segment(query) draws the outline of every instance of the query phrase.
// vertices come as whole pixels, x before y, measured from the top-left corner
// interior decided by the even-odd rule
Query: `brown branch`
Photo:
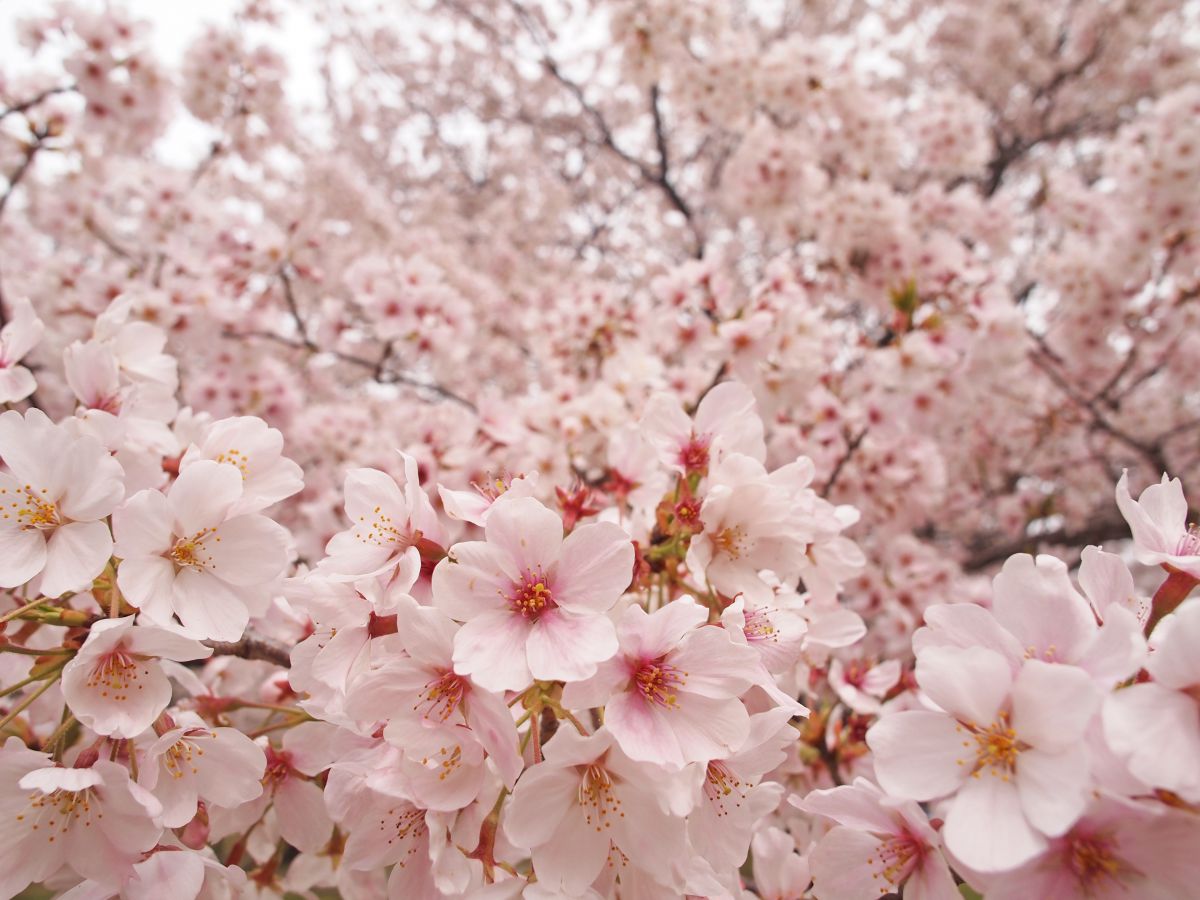
[[[66,85],[45,90],[24,101],[20,102],[0,111],[0,121],[10,115],[23,113],[52,96],[64,93],[72,92],[76,89],[74,85]]]
[[[0,218],[2,218],[5,210],[11,198],[22,181],[30,170],[36,156],[43,146],[49,132],[43,131],[34,131],[34,142],[26,146],[24,158],[11,175],[7,177],[8,184],[4,192],[0,197]],[[7,318],[2,283],[0,283],[0,327],[7,323]]]
[[[259,660],[269,662],[282,667],[290,667],[290,648],[275,640],[248,630],[240,640],[233,642],[203,641],[205,645],[213,649],[213,656],[229,655],[249,660]]]
[[[1030,354],[1031,361],[1048,376],[1053,383],[1077,405],[1090,416],[1095,427],[1142,456],[1156,473],[1162,473],[1170,470],[1160,446],[1147,443],[1129,434],[1110,422],[1095,400],[1084,396],[1057,368],[1056,355],[1039,335],[1031,335],[1040,348]]]
[[[961,564],[965,572],[979,572],[1020,553],[1037,553],[1044,546],[1063,546],[1080,547],[1128,538],[1129,526],[1123,518],[1117,517],[1098,521],[1078,529],[1059,529],[1025,537],[1002,544],[978,544],[976,548]]]
[[[866,436],[868,429],[864,427],[857,435],[851,437],[847,433],[847,446],[846,450],[837,461],[829,477],[826,481],[821,491],[821,496],[828,499],[842,472]]]

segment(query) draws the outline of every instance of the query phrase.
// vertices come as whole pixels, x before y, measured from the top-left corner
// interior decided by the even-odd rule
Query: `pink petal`
[[[995,721],[1001,706],[1007,697],[1012,680],[1012,671],[1007,661],[999,653],[979,647],[962,648],[946,646],[926,648],[917,660],[916,675],[918,683],[933,702],[964,722],[985,725]]]
[[[1036,749],[1025,750],[1019,754],[1017,761],[1017,783],[1022,809],[1030,824],[1047,836],[1058,836],[1067,831],[1083,813],[1088,801],[1091,778],[1088,753],[1085,745],[1078,743],[1058,753],[1050,753]]]
[[[1047,841],[1031,827],[1023,814],[1016,785],[1011,781],[988,775],[968,780],[951,804],[943,830],[943,838],[949,851],[967,866],[983,873],[1011,869],[1034,857],[1046,847]]]
[[[930,711],[912,710],[888,715],[876,723],[867,733],[867,743],[874,753],[876,778],[885,791],[896,796],[922,801],[930,800],[952,793],[969,774],[964,762],[963,734],[956,722],[949,716]]]
[[[1072,666],[1054,665],[1030,659],[1023,667],[1014,684],[1012,698],[1013,712],[1012,725],[1020,739],[1040,749],[1055,750],[1067,747],[1081,740],[1089,722],[1099,706],[1100,698],[1098,690],[1088,674]]]
[[[41,592],[48,597],[57,597],[68,591],[78,591],[90,586],[95,578],[103,572],[112,552],[112,540],[107,523],[100,521],[90,522],[72,522],[55,529],[46,544],[46,562],[42,575]]]
[[[260,585],[281,575],[288,564],[289,535],[284,528],[265,516],[251,514],[233,518],[219,525],[214,533],[204,539],[204,549],[211,560],[205,565],[224,581],[235,586]]]
[[[571,533],[563,543],[554,581],[554,596],[557,603],[564,607],[604,612],[611,608],[631,582],[634,554],[632,542],[624,530],[614,524],[602,522],[581,526]]]
[[[527,660],[533,679],[575,681],[587,678],[595,673],[598,664],[614,656],[618,649],[615,626],[606,615],[594,613],[577,614],[564,610],[550,610],[540,616],[529,631],[527,645]]]
[[[689,597],[684,597],[669,603],[650,614],[635,603],[624,610],[618,624],[618,632],[623,653],[629,657],[641,659],[654,659],[665,654],[676,646],[686,633],[707,621],[708,611]]]
[[[510,558],[520,572],[534,571],[540,567],[546,570],[557,560],[563,541],[563,525],[560,517],[533,498],[509,498],[502,496],[492,506],[485,530],[488,542]]]
[[[178,536],[189,537],[204,529],[216,526],[225,520],[229,510],[242,495],[242,475],[236,467],[207,460],[200,460],[186,467],[169,490],[168,497],[175,525],[174,530]]]
[[[533,681],[527,664],[526,643],[532,626],[519,614],[497,610],[477,616],[463,626],[455,636],[453,660],[456,672],[461,675],[470,675],[475,683],[488,690],[499,691],[524,689]]]

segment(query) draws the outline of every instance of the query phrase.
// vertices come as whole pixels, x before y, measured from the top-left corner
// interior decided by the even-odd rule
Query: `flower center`
[[[11,519],[15,517],[21,530],[26,531],[34,530],[43,531],[53,530],[62,524],[56,504],[47,500],[45,496],[48,492],[46,488],[35,489],[32,485],[26,484],[13,495],[6,489],[0,489],[0,506],[3,519]]]
[[[1192,524],[1184,534],[1180,538],[1174,555],[1179,556],[1195,556],[1200,555],[1200,532],[1195,524]]]
[[[466,691],[466,680],[452,672],[446,672],[426,684],[414,709],[420,711],[423,718],[445,722],[457,709]]]
[[[668,708],[674,708],[678,705],[676,689],[686,684],[686,673],[660,659],[650,662],[643,663],[637,670],[634,676],[636,686],[646,700],[654,704]]]
[[[120,646],[106,654],[97,661],[89,674],[86,685],[90,689],[99,690],[101,697],[120,702],[128,700],[133,689],[140,691],[144,689],[144,685],[139,683],[141,678],[149,675],[150,670],[143,662]]]
[[[421,766],[432,772],[436,772],[439,781],[444,781],[456,771],[462,764],[463,755],[461,745],[455,744],[448,747],[440,747],[434,754],[423,757],[420,761]]]
[[[556,607],[549,581],[540,567],[535,571],[526,571],[522,581],[514,585],[507,599],[508,605],[513,612],[519,613],[526,618],[536,620],[545,611]]]
[[[778,642],[778,633],[769,616],[770,610],[766,609],[746,610],[743,630],[747,640],[751,642],[766,641]]]
[[[1099,836],[1074,839],[1070,844],[1069,859],[1071,869],[1088,893],[1101,882],[1108,880],[1119,883],[1121,872],[1124,867],[1113,851],[1113,845],[1111,841]]]
[[[393,548],[400,552],[419,542],[421,535],[419,531],[412,530],[410,521],[405,521],[402,527],[398,527],[390,515],[383,512],[379,505],[373,509],[370,520],[365,516],[360,516],[354,527],[355,537],[364,544]]]
[[[387,842],[389,846],[397,842],[407,842],[412,838],[414,842],[408,849],[404,856],[397,863],[401,868],[405,867],[407,857],[414,855],[417,851],[415,840],[423,835],[426,830],[425,812],[409,804],[398,809],[394,808],[387,810],[386,817],[379,819],[379,831],[388,834]]]
[[[232,465],[239,469],[244,478],[248,476],[249,462],[248,456],[235,448],[231,448],[217,455],[214,459],[215,462],[219,463]]]
[[[179,538],[167,554],[177,567],[197,569],[206,568],[216,568],[212,563],[212,555],[206,551],[205,542],[208,537],[215,535],[215,528],[205,528],[186,538]],[[220,542],[220,537],[215,537],[216,542]]]
[[[959,732],[969,732],[973,740],[962,740],[963,747],[975,750],[974,759],[970,761],[972,775],[977,778],[986,770],[1008,782],[1014,772],[1019,753],[1028,746],[1019,740],[1015,731],[1010,725],[1008,712],[1002,712],[996,721],[984,729],[969,724],[956,727]],[[966,765],[969,761],[960,759],[958,765]]]
[[[680,463],[688,474],[707,472],[710,457],[709,450],[710,439],[708,435],[697,435],[693,432],[688,442],[680,448],[678,458]]]
[[[872,871],[872,878],[877,880],[882,878],[890,886],[899,885],[911,872],[922,850],[922,842],[905,833],[890,838],[880,843],[875,854],[867,860],[869,867],[873,869],[878,865],[879,871]],[[881,893],[893,893],[890,889],[881,888]]]
[[[271,747],[266,747],[267,764],[261,782],[266,790],[270,790],[276,787],[291,775],[292,769],[290,765],[290,753],[277,750]]]
[[[705,795],[714,806],[718,817],[728,816],[729,811],[726,807],[726,802],[732,802],[735,807],[740,807],[745,795],[743,783],[736,777],[722,761],[717,760],[708,762],[705,782],[703,787]]]
[[[163,757],[163,765],[174,779],[182,779],[189,770],[192,775],[198,774],[197,757],[204,756],[204,751],[185,738],[181,738],[167,750]]]
[[[32,831],[43,831],[47,836],[47,842],[53,844],[58,836],[65,834],[76,821],[82,819],[84,827],[92,826],[92,803],[94,799],[94,790],[90,787],[80,791],[57,789],[47,794],[37,791],[30,794],[28,814],[33,817]],[[24,821],[27,814],[22,812],[15,817],[18,822]],[[95,820],[103,819],[103,813],[97,810],[95,814]]]
[[[598,832],[612,827],[611,817],[624,818],[620,799],[614,794],[612,778],[604,767],[598,762],[587,766],[583,772],[578,791],[578,801],[584,812],[586,824],[592,827]]]
[[[740,525],[726,527],[715,535],[714,542],[721,551],[734,560],[741,558],[750,548],[750,543],[746,535],[745,528]]]

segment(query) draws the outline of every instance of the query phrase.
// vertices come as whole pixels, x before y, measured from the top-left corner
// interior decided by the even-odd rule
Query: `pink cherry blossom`
[[[1200,660],[1195,652],[1200,637],[1200,600],[1186,602],[1154,632],[1152,651],[1145,666],[1152,680],[1122,688],[1105,697],[1103,712],[1104,731],[1108,744],[1117,755],[1126,761],[1132,773],[1146,783],[1176,792],[1190,802],[1200,802],[1200,702],[1196,699],[1200,684]]]
[[[1068,900],[1108,900],[1133,896],[1157,900],[1188,896],[1193,890],[1200,866],[1194,852],[1200,831],[1192,815],[1108,797],[1098,799],[1067,833],[1050,841],[1045,851],[1017,869],[984,880],[988,900],[1022,900],[1029,897],[1053,897]]]
[[[485,530],[486,541],[455,544],[433,573],[433,593],[436,604],[451,617],[465,623],[454,637],[454,670],[488,690],[523,689],[533,680],[587,678],[618,650],[615,629],[606,614],[630,583],[634,549],[623,529],[609,523],[582,524],[564,539],[561,518],[531,498],[502,499],[492,506]]]
[[[670,815],[688,804],[686,783],[655,768],[636,764],[622,752],[606,729],[584,738],[566,727],[545,745],[545,761],[527,771],[518,782],[501,827],[511,842],[530,849],[538,880],[573,897],[582,894],[597,878],[610,860],[619,870],[627,866],[647,871],[662,888],[683,888],[677,869],[687,851],[683,819]]]
[[[1091,604],[1074,588],[1064,563],[1054,557],[1019,554],[1009,558],[993,581],[991,611],[972,604],[934,605],[924,612],[928,626],[913,636],[914,649],[919,653],[931,646],[986,647],[1007,657],[1015,671],[1024,659],[1070,664],[1088,672],[1106,688],[1136,673],[1146,653],[1140,621],[1124,602],[1105,601],[1112,592],[1132,591],[1132,579],[1124,565],[1100,555],[1086,554],[1080,569],[1080,581],[1096,598]]]
[[[754,396],[745,386],[737,382],[725,382],[716,386],[703,397],[692,420],[682,411],[674,398],[667,395],[656,395],[648,403],[642,419],[644,434],[654,446],[662,462],[685,474],[704,473],[726,453],[740,453],[761,462],[765,456],[762,424],[756,413]]]
[[[387,722],[382,736],[408,753],[415,748],[413,728],[439,729],[446,725],[468,729],[497,766],[510,788],[523,766],[517,751],[518,739],[512,716],[501,695],[479,688],[470,677],[455,673],[453,661],[453,642],[460,628],[438,609],[418,606],[411,598],[401,598],[397,612],[397,633],[408,655],[381,666],[353,683],[347,709],[355,717]]]
[[[134,625],[133,616],[95,623],[84,644],[63,670],[63,695],[73,714],[85,725],[98,734],[127,738],[136,737],[149,728],[170,702],[172,694],[170,683],[158,660],[189,661],[207,658],[213,651],[198,642],[157,626],[146,624]]]
[[[420,568],[419,544],[423,539],[441,547],[446,543],[444,531],[419,483],[416,460],[403,453],[404,483],[399,484],[385,473],[374,469],[357,469],[347,475],[344,490],[346,515],[353,524],[350,528],[335,535],[328,543],[321,570],[331,578],[346,581],[392,573],[397,580],[411,584]]]
[[[0,815],[6,824],[6,839],[0,853],[0,896],[15,896],[31,883],[44,881],[66,864],[79,875],[110,886],[118,886],[129,876],[132,866],[155,845],[163,829],[157,820],[162,808],[152,795],[131,781],[125,767],[103,759],[86,768],[63,768],[54,765],[46,755],[28,749],[16,738],[10,737],[0,752],[3,792],[0,796]]]
[[[822,900],[864,900],[889,893],[900,893],[929,900],[953,900],[960,896],[946,861],[940,853],[940,839],[919,805],[911,800],[897,800],[888,796],[868,780],[859,777],[852,784],[812,792],[802,800],[793,799],[794,804],[807,812],[830,818],[838,824],[822,838],[810,855],[814,884],[814,895]]]
[[[754,832],[760,821],[777,807],[785,792],[781,784],[764,780],[764,776],[784,761],[787,747],[795,742],[796,732],[788,723],[792,711],[782,706],[751,716],[749,735],[740,747],[728,756],[696,765],[704,769],[701,797],[688,817],[688,834],[693,850],[720,871],[736,868],[745,860]]]
[[[189,447],[180,461],[181,471],[196,460],[207,459],[232,465],[241,473],[243,481],[242,495],[230,511],[231,515],[258,512],[300,491],[303,486],[302,471],[296,463],[282,455],[283,436],[277,429],[269,428],[263,420],[256,417],[234,417],[217,421],[209,425],[200,442]]]
[[[0,415],[0,456],[7,468],[0,476],[0,587],[17,587],[40,575],[39,592],[50,598],[88,587],[107,565],[112,551],[112,538],[105,520],[124,496],[123,469],[96,440],[86,436],[72,436],[65,427],[55,424],[38,409],[22,414],[11,410]]]
[[[262,590],[281,574],[287,563],[288,537],[284,528],[259,514],[230,515],[243,494],[243,478],[236,466],[202,459],[188,466],[165,494],[145,490],[128,499],[114,515],[115,551],[120,558],[117,582],[126,599],[153,622],[167,623],[177,616],[187,637],[233,641],[242,635],[256,599],[252,592]]]
[[[253,800],[262,795],[266,761],[263,749],[235,728],[226,727],[210,728],[198,723],[165,730],[146,750],[140,765],[138,783],[152,793],[162,806],[162,823],[169,828],[176,828],[187,824],[195,816],[200,799],[212,806],[233,808]]]
[[[11,403],[25,399],[36,389],[36,381],[29,368],[19,363],[40,341],[45,330],[44,324],[37,316],[30,301],[26,298],[20,298],[12,303],[12,317],[0,331],[0,403]]]
[[[884,717],[868,732],[867,741],[875,755],[875,771],[880,785],[894,797],[925,801],[953,795],[947,808],[944,838],[949,851],[975,870],[992,871],[1018,866],[1045,848],[1047,839],[1064,833],[1084,810],[1089,782],[1088,755],[1080,739],[1101,698],[1086,673],[1073,667],[1029,659],[1014,676],[1004,656],[984,648],[929,647],[918,658],[917,679],[922,689],[944,712],[909,710]]]
[[[1130,495],[1127,484],[1128,473],[1124,471],[1116,489],[1117,503],[1133,535],[1135,551],[1139,561],[1148,564],[1163,565],[1200,579],[1200,533],[1187,524],[1188,507],[1179,478],[1169,479],[1164,472],[1160,483],[1149,485],[1135,502]]]
[[[630,606],[622,613],[618,626],[620,649],[614,658],[602,664],[594,676],[567,684],[562,701],[570,708],[605,707],[605,725],[624,752],[634,760],[675,767],[722,758],[739,749],[749,734],[750,718],[738,697],[754,683],[757,658],[753,650],[731,640],[723,628],[703,626],[708,612],[688,597],[648,614],[639,606]]]

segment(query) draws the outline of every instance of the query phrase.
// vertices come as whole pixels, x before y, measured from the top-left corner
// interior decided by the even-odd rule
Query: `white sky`
[[[153,54],[170,70],[177,70],[187,46],[207,25],[228,23],[239,5],[237,0],[79,0],[79,5],[100,10],[113,6],[121,6],[132,11],[135,17],[151,23],[151,46]],[[259,29],[251,37],[270,45],[280,53],[290,66],[287,94],[297,109],[304,109],[322,98],[322,88],[317,70],[318,48],[322,35],[312,18],[290,3],[279,5],[282,26],[278,29]],[[28,65],[37,65],[17,42],[15,24],[19,19],[49,13],[53,6],[51,0],[0,0],[0,70],[12,76]],[[207,153],[211,138],[205,128],[188,116],[180,116],[156,149],[169,162],[186,165]]]

